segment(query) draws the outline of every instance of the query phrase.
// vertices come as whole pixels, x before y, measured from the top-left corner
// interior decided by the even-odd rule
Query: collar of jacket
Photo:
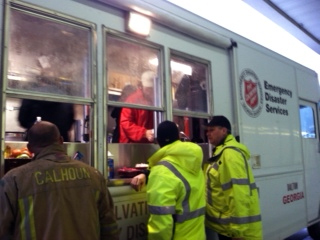
[[[71,160],[71,159],[66,153],[64,146],[61,144],[53,144],[47,147],[46,147],[42,150],[36,155],[34,157],[32,161],[37,160],[46,160],[53,161],[66,162]]]
[[[213,148],[212,152],[212,156],[213,157],[209,158],[209,162],[213,162],[217,161],[220,157],[224,149],[228,146],[228,142],[229,142],[235,139],[233,135],[232,134],[228,134],[224,140],[221,144],[214,148]]]

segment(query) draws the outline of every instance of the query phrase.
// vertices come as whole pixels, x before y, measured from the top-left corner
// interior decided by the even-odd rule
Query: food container
[[[113,179],[114,177],[114,162],[113,158],[109,157],[108,158],[108,177],[109,179]]]
[[[146,169],[150,166],[148,164],[142,163],[137,163],[135,166],[135,168],[144,169]]]
[[[118,174],[120,178],[132,178],[139,174],[143,172],[142,170],[137,168],[133,168],[123,167],[124,168],[119,168],[118,170]]]
[[[113,179],[114,177],[114,161],[113,157],[114,157],[109,150],[108,153],[107,165],[108,171],[108,179]]]

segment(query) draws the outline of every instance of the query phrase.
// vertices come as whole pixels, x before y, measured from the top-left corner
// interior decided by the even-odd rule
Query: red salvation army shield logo
[[[253,109],[257,106],[258,102],[257,85],[257,84],[250,80],[244,80],[244,84],[245,92],[244,91],[245,96],[245,100],[248,106]]]
[[[244,110],[249,116],[254,117],[254,118],[259,116],[262,110],[263,104],[263,97],[262,88],[258,77],[255,73],[255,72],[250,69],[245,69],[241,72],[239,82],[240,98],[240,102]]]

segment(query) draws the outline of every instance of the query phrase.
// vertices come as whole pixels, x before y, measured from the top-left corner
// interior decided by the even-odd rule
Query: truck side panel
[[[239,116],[240,140],[246,144],[251,151],[251,162],[260,192],[264,232],[265,239],[282,239],[292,234],[307,225],[308,219],[306,208],[310,208],[309,212],[316,211],[315,206],[309,206],[309,196],[319,203],[319,196],[308,190],[304,182],[305,171],[304,164],[308,160],[304,158],[301,143],[299,112],[299,97],[298,93],[296,67],[292,62],[284,58],[280,58],[272,52],[266,52],[253,46],[238,44],[238,76],[237,83]],[[312,88],[318,89],[318,86],[304,83],[304,91],[316,96],[320,96]]]

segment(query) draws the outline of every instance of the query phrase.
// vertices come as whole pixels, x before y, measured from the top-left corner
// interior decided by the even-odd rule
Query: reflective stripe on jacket
[[[223,144],[217,147],[214,153],[215,161],[208,165],[206,171],[206,195],[207,199],[206,212],[206,226],[225,236],[242,238],[246,240],[262,240],[262,228],[258,193],[251,168],[248,162],[250,155],[249,151],[244,145],[237,142],[232,135],[228,135]]]
[[[93,240],[110,239],[114,240],[119,239],[119,233],[117,223],[115,218],[112,199],[106,185],[105,179],[97,170],[82,162],[70,159],[65,153],[62,145],[52,145],[40,152],[30,163],[14,169],[8,172],[0,181],[0,239],[8,239],[23,240],[53,240],[88,239]]]
[[[202,159],[203,155],[200,147],[194,143],[177,141],[159,149],[149,160],[149,165],[151,169],[148,181],[147,190],[147,198],[150,215],[148,226],[148,240],[162,240],[173,239],[177,240],[181,239],[196,240],[205,240],[204,228],[205,208],[205,187],[204,176],[202,170]]]

